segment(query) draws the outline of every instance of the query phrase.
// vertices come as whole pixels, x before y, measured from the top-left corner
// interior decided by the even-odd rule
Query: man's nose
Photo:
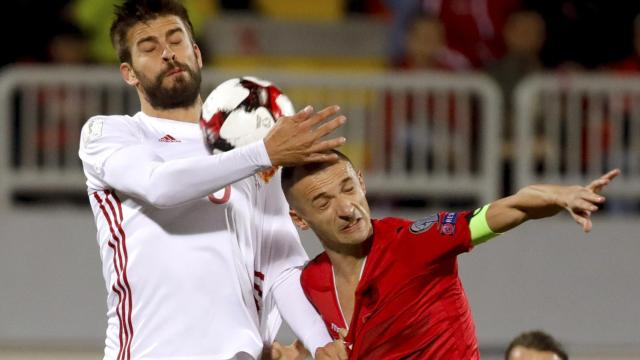
[[[171,61],[175,61],[176,56],[174,52],[167,46],[165,46],[162,55],[163,60],[168,62]]]
[[[339,218],[346,221],[352,221],[355,217],[355,208],[351,202],[349,201],[339,201],[337,210]]]

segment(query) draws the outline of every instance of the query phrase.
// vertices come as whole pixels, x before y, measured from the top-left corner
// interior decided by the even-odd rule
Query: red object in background
[[[615,72],[623,74],[635,74],[640,73],[640,56],[635,55],[615,63],[607,67],[607,68]]]
[[[475,68],[481,68],[502,57],[505,51],[505,47],[502,35],[502,31],[508,17],[511,13],[520,8],[520,0],[423,0],[423,8],[426,12],[439,17],[444,24],[447,43],[449,47],[465,55]]]

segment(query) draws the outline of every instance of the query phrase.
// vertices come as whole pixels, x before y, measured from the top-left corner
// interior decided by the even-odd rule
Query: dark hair
[[[153,20],[160,16],[174,15],[180,18],[184,23],[189,33],[190,39],[194,40],[193,26],[188,16],[186,8],[177,0],[125,0],[121,6],[115,5],[115,18],[111,26],[110,33],[112,43],[121,62],[131,62],[131,52],[127,44],[127,34],[130,29],[138,23]]]
[[[288,192],[291,187],[304,176],[299,175],[304,173],[304,175],[316,172],[335,163],[327,162],[321,162],[319,163],[312,163],[301,165],[283,167],[281,178],[281,185],[284,193],[288,200],[289,200]],[[338,161],[346,161],[353,166],[351,160],[343,153],[337,150],[330,150],[338,156]]]
[[[551,352],[557,355],[563,360],[568,360],[569,358],[561,344],[548,334],[540,330],[533,330],[535,331],[526,332],[519,335],[510,343],[505,353],[505,360],[508,360],[511,352],[515,347],[519,346],[530,349],[541,351]]]

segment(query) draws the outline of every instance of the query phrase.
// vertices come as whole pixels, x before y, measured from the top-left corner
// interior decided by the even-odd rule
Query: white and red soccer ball
[[[228,151],[262,139],[274,125],[276,120],[282,116],[290,116],[294,114],[294,108],[289,98],[270,82],[253,77],[243,77],[228,80],[222,83],[213,90],[206,99],[203,104],[200,123],[205,139],[205,143],[210,153]]]

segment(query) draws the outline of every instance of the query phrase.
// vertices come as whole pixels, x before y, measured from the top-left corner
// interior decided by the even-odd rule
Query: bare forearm
[[[580,224],[585,232],[589,232],[592,226],[591,219],[591,214],[598,210],[598,206],[605,202],[605,198],[599,194],[614,178],[620,174],[620,170],[616,169],[603,175],[586,186],[536,185],[527,186],[511,196],[492,202],[486,213],[486,225],[495,233],[502,233],[530,219],[538,219],[552,216],[564,209],[568,211],[575,221]]]
[[[487,223],[494,232],[501,233],[519,225],[524,222],[531,219],[538,219],[553,216],[567,206],[566,201],[563,195],[573,188],[581,188],[555,185],[531,185],[522,189],[515,194],[492,203],[487,212]]]

